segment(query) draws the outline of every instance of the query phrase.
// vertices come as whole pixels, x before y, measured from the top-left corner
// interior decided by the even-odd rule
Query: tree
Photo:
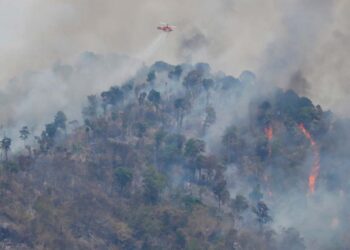
[[[58,111],[55,116],[54,121],[54,126],[57,128],[59,128],[63,130],[66,130],[66,124],[67,118],[63,111]]]
[[[243,212],[249,208],[248,200],[242,195],[236,195],[235,199],[232,200],[231,205],[232,208],[235,213],[239,214]]]
[[[178,66],[175,66],[174,70],[173,70],[168,73],[168,77],[171,79],[175,80],[179,80],[183,71],[181,65],[176,65]]]
[[[20,138],[25,142],[28,138],[30,134],[30,132],[27,126],[23,126],[21,130],[19,131],[20,133]],[[25,147],[28,151],[30,157],[31,155],[31,146],[27,145],[25,145]]]
[[[96,95],[91,95],[87,97],[88,101],[88,103],[87,107],[84,108],[82,113],[85,118],[95,118],[97,116],[98,106],[98,100]]]
[[[160,92],[157,91],[153,89],[149,92],[148,96],[148,100],[156,107],[157,111],[161,100],[161,97]]]
[[[185,111],[189,108],[190,105],[189,104],[185,98],[179,98],[174,101],[174,105],[176,112],[176,119],[178,127],[181,128],[182,126],[184,115]]]
[[[209,103],[210,93],[210,89],[214,86],[214,82],[213,80],[209,78],[208,80],[207,78],[203,80],[202,83],[203,86],[207,94],[207,98],[206,96],[207,102],[207,106]]]
[[[48,138],[53,139],[54,139],[55,136],[57,131],[57,127],[55,123],[48,123],[50,124],[46,124],[45,129],[45,134],[46,134]]]
[[[145,134],[147,130],[147,128],[145,124],[140,122],[133,124],[133,126],[134,134],[138,137],[142,139]]]
[[[183,85],[189,91],[191,95],[191,97],[194,97],[194,93],[196,89],[198,89],[202,81],[202,75],[199,71],[195,70],[194,70],[190,72],[189,72],[187,76],[186,76],[184,80]]]
[[[12,140],[9,138],[5,136],[1,141],[1,148],[3,151],[5,156],[5,160],[7,163],[8,159],[8,153],[11,147]]]
[[[238,159],[239,153],[244,147],[244,142],[238,135],[238,129],[234,126],[230,126],[232,127],[227,128],[222,139],[222,143],[224,147],[225,160],[230,163],[235,161]]]
[[[141,107],[144,103],[145,99],[147,95],[145,92],[144,92],[140,93],[140,94],[138,98],[138,102]]]
[[[154,147],[155,145],[154,160],[155,164],[157,165],[158,160],[158,156],[159,150],[160,149],[163,142],[166,136],[167,135],[165,131],[161,130],[159,130],[155,133],[154,138],[154,142],[155,140]]]
[[[201,170],[201,164],[203,160],[200,154],[204,152],[205,150],[205,142],[199,139],[190,138],[185,145],[185,150],[184,155],[187,157],[186,168],[189,169],[192,175],[192,179],[194,180],[196,175],[196,172],[197,168],[200,172]]]
[[[281,234],[281,240],[280,244],[279,249],[301,250],[305,250],[306,248],[304,244],[304,240],[300,235],[298,231],[294,228],[289,228],[287,229],[283,229],[282,233]]]
[[[230,197],[230,195],[227,189],[227,183],[222,174],[217,174],[215,178],[213,186],[212,185],[212,190],[215,196],[218,201],[219,209],[221,206],[221,204],[225,203]]]
[[[121,192],[123,192],[124,188],[132,181],[133,177],[132,171],[128,168],[120,167],[118,167],[115,172],[115,177],[118,184]]]
[[[252,211],[256,214],[258,223],[259,223],[261,230],[262,228],[262,226],[272,221],[272,219],[270,215],[269,214],[269,209],[266,204],[262,201],[259,201],[256,207],[253,207]]]
[[[260,160],[263,161],[267,159],[270,153],[269,144],[265,137],[262,139],[258,140],[255,151],[256,151],[257,156],[259,156]]]
[[[156,78],[156,75],[154,70],[153,70],[149,72],[147,76],[147,82],[151,83],[152,84],[153,84]]]
[[[112,106],[122,103],[124,100],[124,92],[118,87],[114,86],[110,88],[109,91],[105,91],[101,93],[102,101],[102,105],[103,107],[105,113],[108,105],[114,105]]]
[[[159,156],[160,160],[166,165],[170,165],[171,163],[180,162],[183,156],[182,150],[185,142],[186,141],[184,136],[180,134],[168,134],[164,139],[164,144],[160,151]]]
[[[205,134],[207,128],[211,125],[215,123],[216,119],[216,114],[215,110],[212,106],[208,106],[206,109],[206,117],[203,124],[203,134]]]
[[[198,156],[199,154],[204,152],[205,150],[205,143],[204,141],[199,139],[192,138],[188,140],[185,146],[185,156],[189,157],[190,158],[194,158]]]
[[[27,126],[23,126],[21,130],[19,131],[20,133],[20,138],[24,141],[26,141],[28,138],[30,134],[29,128]]]
[[[154,204],[158,202],[159,201],[161,192],[164,190],[166,182],[165,181],[165,177],[160,173],[153,167],[148,167],[144,173],[143,174],[143,185],[144,191],[143,193],[145,201],[149,203]]]

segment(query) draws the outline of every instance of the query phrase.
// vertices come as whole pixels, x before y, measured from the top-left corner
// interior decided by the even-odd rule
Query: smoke
[[[164,43],[166,40],[167,34],[165,33],[160,33],[150,44],[150,45],[141,52],[137,57],[138,58],[142,60],[140,61],[148,61]]]
[[[83,1],[55,0],[43,1],[29,0],[24,3],[18,1],[2,0],[0,4],[1,10],[0,27],[2,32],[0,44],[2,70],[0,74],[1,87],[9,80],[27,70],[40,70],[50,68],[53,63],[60,59],[63,63],[74,63],[78,55],[85,51],[92,51],[99,54],[118,53],[133,55],[144,48],[158,35],[156,27],[161,20],[178,26],[177,30],[170,34],[165,45],[146,60],[150,63],[155,60],[164,60],[173,63],[179,63],[185,60],[210,62],[214,69],[237,75],[246,69],[256,72],[259,78],[278,86],[287,87],[296,73],[301,71],[305,81],[309,83],[307,90],[300,86],[296,87],[299,93],[308,94],[317,102],[343,115],[348,115],[347,104],[349,73],[349,60],[344,52],[349,50],[349,15],[350,3],[346,0],[313,0],[307,1],[277,0],[266,0],[262,6],[258,1],[229,0],[209,1],[192,0],[185,3],[181,1],[163,1],[155,0],[141,3],[135,0],[127,1]],[[191,48],[195,48],[193,54],[188,53]]]
[[[215,71],[219,69],[235,76],[247,69],[257,73],[256,86],[262,82],[270,85],[293,89],[300,94],[309,96],[317,103],[344,116],[350,116],[348,106],[350,71],[350,61],[347,53],[350,49],[350,22],[349,18],[350,4],[349,0],[266,0],[263,5],[259,0],[230,0],[152,1],[90,0],[49,0],[45,1],[29,0],[25,1],[1,0],[0,5],[0,62],[2,67],[0,74],[0,115],[2,123],[12,131],[14,138],[20,126],[27,125],[36,131],[51,120],[57,110],[63,110],[71,120],[80,117],[81,108],[87,95],[97,93],[126,80],[145,64],[159,59],[172,63],[208,61]],[[344,196],[324,193],[321,184],[317,187],[315,200],[310,201],[307,207],[300,208],[300,204],[305,201],[301,195],[289,196],[275,204],[275,226],[296,226],[308,239],[315,237],[309,233],[319,228],[326,228],[327,232],[319,235],[331,237],[338,233],[329,234],[329,226],[336,227],[332,217],[343,218]],[[240,122],[248,117],[250,101],[262,93],[251,85],[240,98],[232,97],[233,92],[227,91],[225,96],[212,96],[217,115],[217,123],[210,128],[206,139],[210,144],[209,151],[216,148],[227,125],[232,123],[233,117]],[[177,30],[169,35],[160,34],[156,27],[161,20],[177,26]],[[324,196],[317,200],[317,192]],[[334,155],[328,159],[334,163]],[[341,169],[347,172],[345,164]],[[90,50],[94,53],[82,53]]]

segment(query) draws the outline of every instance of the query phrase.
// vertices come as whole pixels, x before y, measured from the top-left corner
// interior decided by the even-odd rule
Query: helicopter
[[[170,25],[166,23],[162,22],[161,22],[159,26],[156,28],[159,30],[161,30],[168,33],[174,31],[176,28],[176,26]]]

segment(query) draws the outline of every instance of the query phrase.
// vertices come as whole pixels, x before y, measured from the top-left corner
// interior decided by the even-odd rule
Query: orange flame
[[[309,178],[309,187],[310,193],[314,193],[316,181],[319,174],[320,166],[320,160],[319,149],[317,144],[314,140],[311,135],[306,129],[303,124],[299,124],[298,127],[299,129],[310,142],[312,149],[314,157],[314,160]]]
[[[269,141],[271,141],[273,138],[273,128],[269,125],[268,127],[264,128],[264,132],[266,137],[268,140]],[[268,155],[271,156],[272,151],[271,146],[269,143],[268,148]]]
[[[273,137],[273,128],[270,126],[268,126],[268,127],[264,129],[265,134],[268,140],[271,141]]]

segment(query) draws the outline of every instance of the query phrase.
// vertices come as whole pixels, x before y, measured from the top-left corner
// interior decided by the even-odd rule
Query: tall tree
[[[218,205],[220,209],[221,205],[222,204],[229,200],[230,196],[230,195],[227,189],[227,183],[223,176],[224,175],[218,174],[217,175],[214,180],[213,187],[212,185],[212,190],[215,196],[218,201]]]
[[[118,184],[121,192],[123,192],[126,186],[132,181],[133,177],[132,171],[128,168],[120,167],[118,167],[115,172],[115,177]]]
[[[235,199],[232,200],[231,205],[232,210],[238,215],[240,214],[249,208],[248,200],[242,195],[236,195]]]
[[[183,82],[183,86],[189,91],[192,98],[194,97],[196,92],[198,91],[202,81],[202,75],[199,71],[195,70],[194,70],[190,72],[189,72],[187,76],[185,77]]]
[[[153,89],[149,92],[148,97],[148,99],[156,108],[158,112],[158,108],[161,101],[161,97],[160,92],[157,91]]]
[[[198,156],[199,154],[204,152],[205,150],[205,142],[202,140],[194,138],[192,138],[188,140],[185,146],[185,156],[190,158],[194,158]]]
[[[156,79],[156,74],[154,70],[153,70],[149,72],[147,76],[147,82],[152,83],[150,84],[154,84],[154,82]]]
[[[20,135],[19,137],[23,140],[24,144],[25,142],[28,138],[30,134],[29,128],[27,126],[23,126],[21,130],[19,131]],[[30,157],[31,155],[31,146],[27,145],[25,145],[25,147],[28,151]]]
[[[181,65],[176,65],[178,66],[175,66],[174,70],[173,70],[168,73],[168,77],[171,79],[175,80],[179,80],[183,71]]]
[[[181,128],[182,126],[184,116],[185,112],[189,107],[190,106],[188,101],[184,98],[178,98],[174,101],[174,105],[176,112],[176,120],[178,128]]]
[[[30,134],[29,128],[27,126],[23,126],[19,132],[20,134],[20,138],[24,141],[26,141],[28,138]]]
[[[54,121],[54,126],[56,126],[56,128],[59,128],[65,131],[66,129],[66,124],[67,118],[63,111],[58,111],[55,116]]]
[[[82,113],[83,113],[84,118],[88,119],[93,118],[95,118],[97,116],[98,108],[98,99],[96,95],[91,95],[87,97],[88,101],[88,103],[87,107],[84,108]]]
[[[107,91],[102,92],[101,94],[102,100],[102,104],[104,112],[108,111],[107,110],[108,105],[113,105],[111,106],[117,105],[124,102],[124,93],[119,87],[115,86],[113,86]]]
[[[202,84],[207,94],[206,99],[207,105],[209,105],[210,94],[210,90],[214,85],[214,81],[211,79],[205,78],[207,79],[203,79]]]
[[[256,214],[258,223],[259,223],[261,230],[263,226],[264,225],[272,221],[272,217],[269,214],[269,209],[266,204],[262,201],[259,201],[256,207],[253,207],[252,211]]]
[[[202,130],[203,136],[206,132],[207,128],[209,128],[209,126],[215,123],[216,119],[216,114],[215,110],[212,106],[208,106],[206,109],[206,116],[203,125]]]
[[[5,156],[5,160],[7,163],[8,159],[8,152],[10,151],[11,147],[12,140],[9,138],[5,136],[1,141],[1,148],[3,151]]]
[[[148,167],[144,173],[143,174],[143,179],[144,197],[146,202],[149,203],[154,204],[158,202],[160,198],[161,193],[165,187],[166,183],[165,181],[165,177],[160,173],[153,167]]]

